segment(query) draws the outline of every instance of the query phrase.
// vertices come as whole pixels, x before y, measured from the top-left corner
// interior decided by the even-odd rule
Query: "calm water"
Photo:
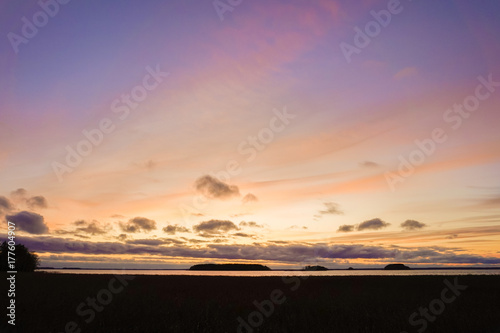
[[[500,275],[500,269],[482,270],[462,270],[458,269],[448,270],[416,270],[396,271],[374,270],[342,270],[320,271],[281,271],[277,270],[273,271],[200,271],[178,270],[97,270],[75,269],[54,269],[50,270],[40,270],[45,272],[54,273],[77,274],[117,274],[140,275],[178,275],[201,276],[241,276],[252,277],[275,276],[388,276],[395,275],[399,276],[428,275]]]

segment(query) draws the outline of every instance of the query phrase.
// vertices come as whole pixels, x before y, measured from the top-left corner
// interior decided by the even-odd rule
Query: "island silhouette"
[[[398,263],[396,264],[390,264],[384,267],[384,270],[410,270],[411,268],[403,264]]]
[[[315,265],[317,266],[306,266],[302,269],[305,271],[326,271],[329,269],[323,266]]]
[[[268,267],[263,265],[257,264],[199,264],[191,266],[189,270],[208,271],[265,271],[272,270]]]

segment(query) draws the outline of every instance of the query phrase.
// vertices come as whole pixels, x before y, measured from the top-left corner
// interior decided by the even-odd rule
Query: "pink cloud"
[[[418,75],[418,70],[414,67],[406,67],[402,69],[393,76],[394,79],[399,80],[405,78],[414,76]]]

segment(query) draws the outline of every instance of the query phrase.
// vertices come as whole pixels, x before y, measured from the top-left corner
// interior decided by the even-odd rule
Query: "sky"
[[[415,267],[452,265],[500,267],[500,2],[492,0],[346,1],[327,0],[205,1],[102,1],[1,1],[0,7],[0,239],[7,239],[8,221],[15,225],[16,240],[38,254],[44,267],[141,268],[185,268],[198,263],[261,263],[273,268],[295,268],[316,263],[330,268],[379,267],[396,262]]]

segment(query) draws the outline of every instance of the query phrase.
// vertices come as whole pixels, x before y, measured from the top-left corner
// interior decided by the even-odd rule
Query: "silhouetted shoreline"
[[[59,268],[55,267],[39,267],[36,271],[47,270],[60,270],[64,269],[68,270],[72,269],[85,270],[131,270],[154,271],[181,271],[185,270],[186,271],[190,270],[190,268],[100,268],[70,267],[63,267]],[[496,270],[500,269],[500,267],[422,267],[420,268],[416,267],[412,267],[411,270]],[[353,267],[352,271],[353,270],[378,270],[382,271],[385,269],[383,267],[369,268],[359,268]],[[291,269],[274,269],[270,268],[270,271],[303,271],[303,268]],[[350,270],[349,268],[327,268],[328,271],[341,271]]]

